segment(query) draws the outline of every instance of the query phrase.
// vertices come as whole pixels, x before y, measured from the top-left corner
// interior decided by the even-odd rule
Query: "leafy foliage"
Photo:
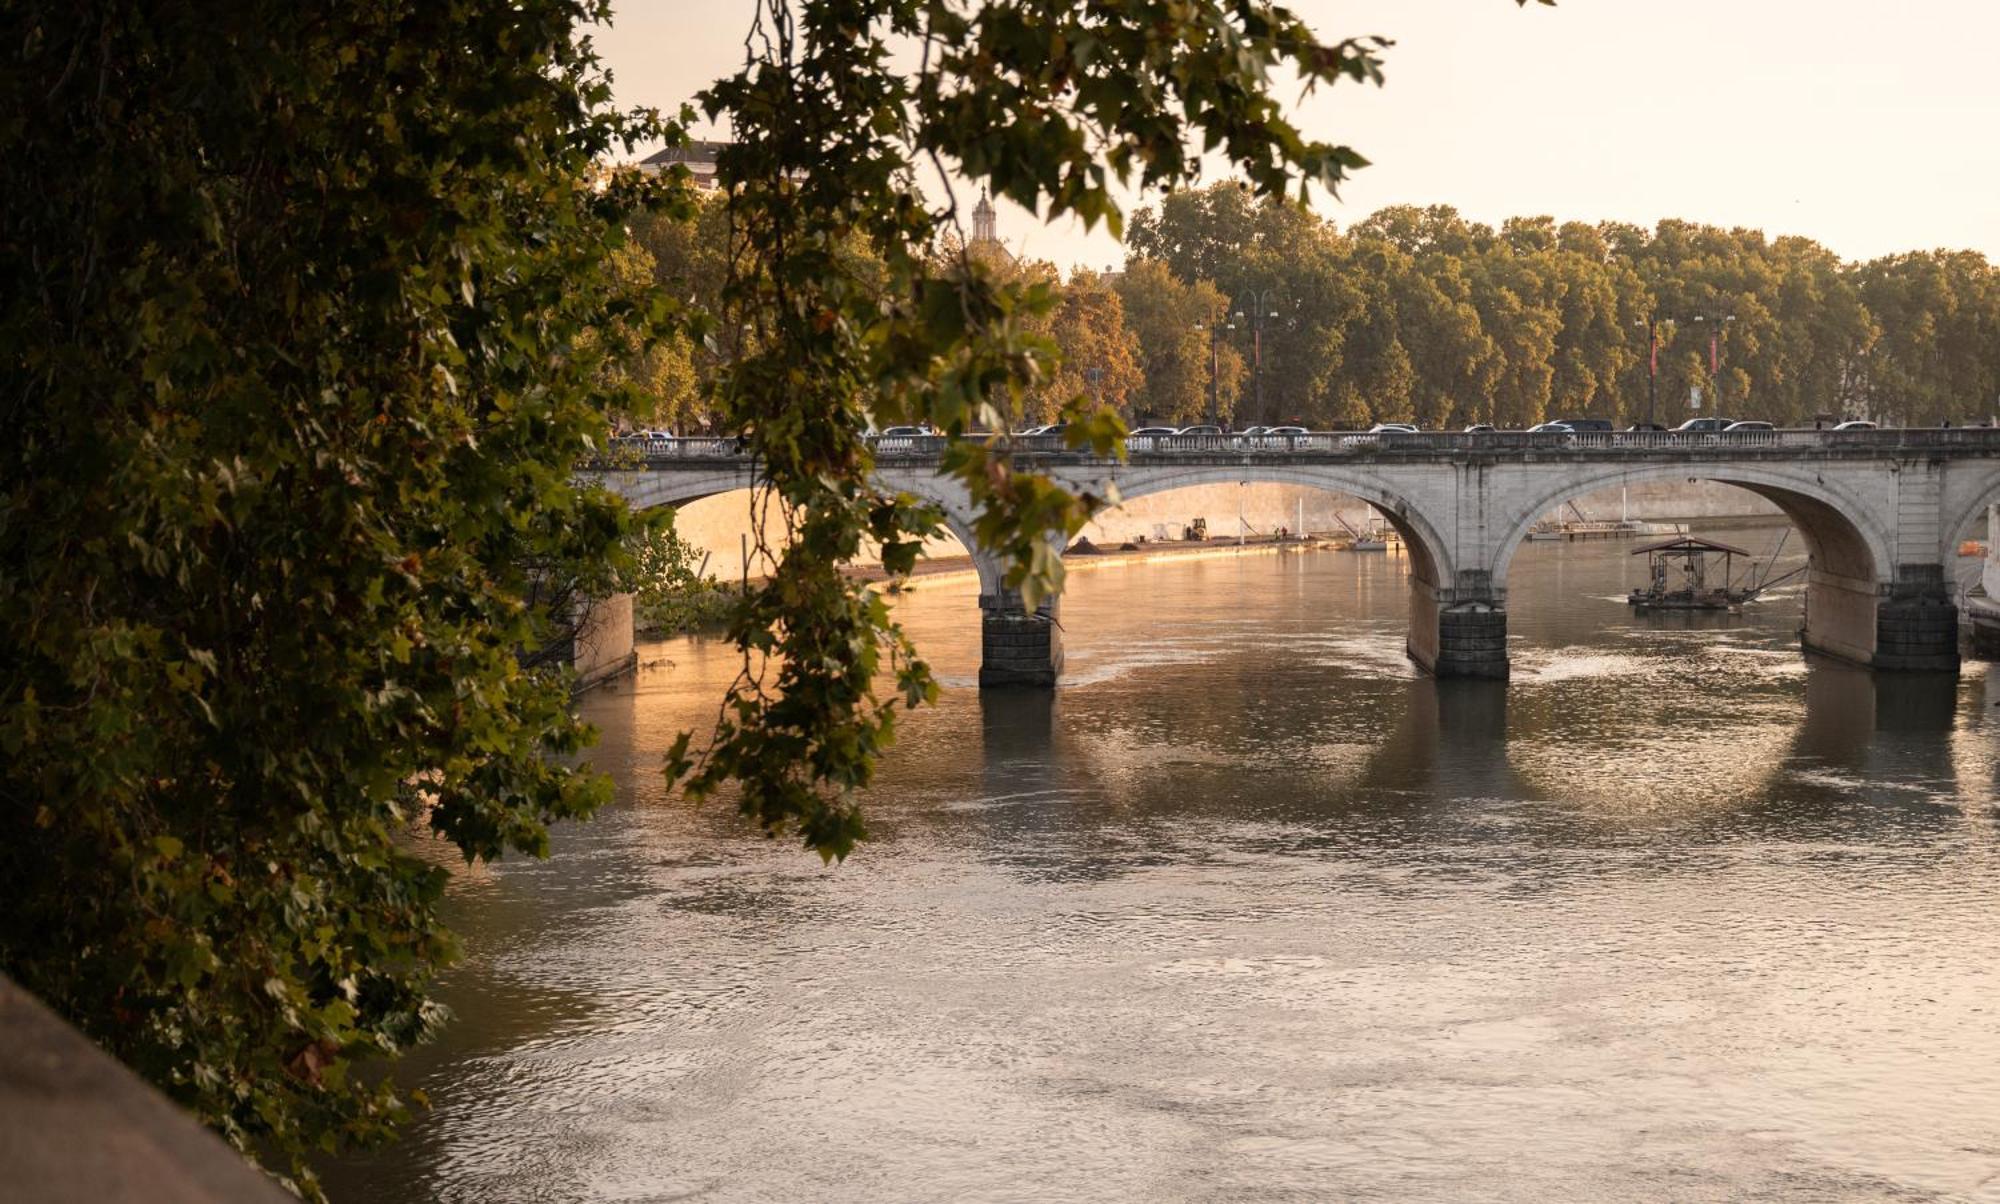
[[[633,595],[636,628],[642,631],[679,632],[725,625],[736,599],[736,592],[704,572],[706,557],[675,531],[672,510],[662,508],[640,516],[639,527],[631,538],[632,563],[617,585]]]
[[[1172,196],[1134,216],[1131,258],[1120,290],[1147,357],[1143,397],[1163,419],[1190,417],[1192,392],[1207,376],[1172,340],[1185,317],[1161,318],[1181,292],[1214,283],[1238,316],[1265,302],[1265,404],[1238,406],[1238,421],[1294,420],[1347,428],[1391,419],[1445,427],[1481,421],[1516,427],[1568,415],[1635,421],[1646,416],[1649,376],[1645,317],[1657,315],[1660,344],[1657,418],[1679,420],[1693,388],[1702,390],[1707,411],[1792,424],[1854,414],[1917,424],[1990,420],[2000,397],[2000,271],[1975,253],[1933,252],[1849,265],[1810,240],[1663,220],[1654,230],[1514,217],[1495,230],[1444,206],[1387,208],[1342,232],[1290,205],[1258,202],[1227,182]],[[1231,338],[1246,345],[1246,323],[1239,320]]]
[[[355,1066],[421,1042],[443,1018],[427,987],[454,947],[436,912],[446,873],[410,847],[411,827],[425,824],[468,858],[545,852],[550,822],[591,813],[607,785],[567,760],[591,735],[571,714],[566,673],[529,667],[563,618],[534,603],[554,584],[595,593],[621,565],[628,519],[616,498],[575,485],[571,466],[601,441],[614,329],[643,349],[672,307],[628,294],[614,270],[627,214],[674,191],[630,177],[599,181],[596,164],[660,128],[605,111],[609,91],[576,27],[608,13],[587,0],[399,2],[308,8],[266,0],[182,6],[112,2],[0,8],[0,174],[0,341],[7,363],[0,473],[0,863],[0,967],[239,1145],[288,1162],[295,1186],[314,1195],[305,1153],[383,1136],[407,1108],[391,1082]]]
[[[1193,141],[1234,165],[1260,196],[1334,185],[1363,160],[1351,150],[1306,140],[1284,117],[1271,83],[1279,70],[1310,87],[1380,77],[1375,38],[1322,45],[1288,9],[1254,1],[1162,0],[1080,6],[1049,0],[963,5],[940,0],[761,0],[745,43],[746,67],[699,98],[710,118],[726,119],[736,138],[717,160],[730,231],[730,265],[715,328],[739,333],[742,350],[719,370],[712,398],[719,427],[745,433],[761,462],[767,514],[786,529],[759,533],[770,576],[746,598],[730,630],[746,660],[709,745],[696,756],[684,735],[669,758],[668,773],[699,799],[738,782],[742,810],[771,832],[793,830],[826,858],[844,857],[866,832],[853,799],[893,732],[895,711],[933,698],[937,687],[881,601],[839,571],[871,541],[891,571],[906,570],[940,517],[872,485],[864,426],[926,422],[954,437],[944,464],[969,498],[977,540],[1012,564],[1007,581],[1029,608],[1061,583],[1048,532],[1075,532],[1096,505],[1014,465],[1008,441],[964,438],[974,428],[1003,429],[1058,372],[1055,342],[1043,332],[1059,301],[1048,280],[1007,279],[971,254],[941,264],[938,247],[963,240],[950,190],[935,206],[917,190],[920,164],[981,184],[1031,209],[1123,229],[1113,185],[1179,186],[1195,179],[1201,161]],[[1110,451],[1123,428],[1112,413],[1070,406],[1070,441]],[[877,700],[876,675],[893,676],[895,697]]]
[[[1132,411],[1142,422],[1195,423],[1208,418],[1212,368],[1216,395],[1216,417],[1227,418],[1234,412],[1243,377],[1241,353],[1223,337],[1228,336],[1230,301],[1210,280],[1183,283],[1160,261],[1136,260],[1129,264],[1117,285],[1141,353],[1145,380]]]

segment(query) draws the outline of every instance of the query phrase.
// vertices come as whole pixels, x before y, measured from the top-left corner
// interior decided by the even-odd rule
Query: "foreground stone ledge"
[[[4,976],[0,976],[0,1199],[45,1204],[281,1204],[294,1200],[223,1142]]]

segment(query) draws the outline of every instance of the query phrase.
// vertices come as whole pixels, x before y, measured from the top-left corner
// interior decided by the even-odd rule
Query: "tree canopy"
[[[1126,267],[1107,277],[1080,271],[1065,282],[1051,264],[998,265],[1003,275],[1047,288],[1056,317],[1023,315],[1022,329],[1053,340],[1057,367],[1033,390],[1024,416],[1038,420],[1081,391],[1113,407],[1129,422],[1196,423],[1208,415],[1211,328],[1222,332],[1215,357],[1219,417],[1237,424],[1296,422],[1343,429],[1396,420],[1448,427],[1484,421],[1514,428],[1561,416],[1636,422],[1646,417],[1650,363],[1646,318],[1658,319],[1657,420],[1679,420],[1698,389],[1704,411],[1791,424],[1852,415],[1911,425],[1990,420],[2000,405],[2000,270],[1975,252],[1924,251],[1851,264],[1807,239],[1663,220],[1652,229],[1519,216],[1491,228],[1444,206],[1386,208],[1343,230],[1292,202],[1256,197],[1236,181],[1173,192],[1133,216]],[[1091,370],[1118,387],[1084,389]],[[1107,282],[1116,296],[1115,312],[1101,295]]]
[[[1513,218],[1496,228],[1468,220],[1449,206],[1387,208],[1343,231],[1292,206],[1256,200],[1225,182],[1174,196],[1135,215],[1127,277],[1161,294],[1211,281],[1229,300],[1230,312],[1279,314],[1263,342],[1266,403],[1239,413],[1239,421],[1299,420],[1335,427],[1404,420],[1438,427],[1483,422],[1516,427],[1558,417],[1644,418],[1650,368],[1647,317],[1659,336],[1658,418],[1680,417],[1698,389],[1706,411],[1800,425],[1822,416],[1864,415],[1912,425],[1990,419],[2000,404],[2000,272],[1976,253],[1938,251],[1849,264],[1810,240],[1664,219],[1652,230],[1616,223],[1558,223],[1550,217]],[[1127,311],[1142,310],[1129,284]]]
[[[608,11],[581,0],[302,6],[269,0],[178,6],[115,1],[87,6],[13,5],[1,10],[0,137],[0,345],[6,358],[0,512],[0,967],[244,1149],[272,1158],[312,1195],[306,1152],[384,1136],[408,1106],[390,1079],[360,1066],[423,1041],[444,1018],[429,983],[455,947],[437,912],[447,873],[408,839],[425,826],[468,859],[546,850],[548,824],[592,812],[607,784],[571,759],[591,735],[572,713],[568,673],[540,654],[566,620],[546,600],[605,590],[626,559],[624,504],[576,481],[574,465],[603,445],[604,411],[641,404],[616,356],[648,353],[674,306],[652,296],[624,235],[626,216],[648,205],[689,211],[682,186],[601,173],[603,161],[669,129],[608,111],[606,82],[577,26]]]
[[[256,0],[177,7],[111,0],[2,9],[0,275],[8,440],[0,450],[0,825],[0,966],[243,1148],[279,1162],[313,1195],[306,1153],[383,1137],[406,1108],[392,1081],[364,1064],[427,1038],[442,1018],[430,981],[454,950],[436,910],[447,873],[409,843],[425,827],[469,859],[545,850],[550,822],[591,813],[606,785],[572,757],[591,737],[571,712],[568,675],[542,651],[568,620],[562,600],[611,589],[631,567],[631,518],[576,471],[601,452],[609,418],[705,422],[745,437],[787,541],[731,623],[747,659],[714,742],[672,762],[697,797],[735,783],[746,813],[834,858],[865,833],[856,804],[898,706],[923,702],[936,688],[879,600],[838,571],[867,545],[905,569],[937,516],[873,487],[862,429],[874,421],[926,421],[960,437],[1065,390],[1058,344],[1103,351],[1099,397],[1131,396],[1112,290],[1074,282],[1072,306],[1045,280],[1006,280],[969,257],[941,264],[957,206],[917,188],[919,165],[938,165],[1025,205],[1121,227],[1114,185],[1187,185],[1210,149],[1263,196],[1336,185],[1361,157],[1300,134],[1273,89],[1380,77],[1375,39],[1323,44],[1287,9],[1254,1],[1150,0],[1115,6],[927,0],[762,0],[742,67],[698,102],[733,128],[718,200],[698,208],[683,177],[603,171],[642,140],[682,137],[680,123],[617,113],[584,27],[611,18],[607,0],[394,0],[332,9]],[[1076,528],[1093,505],[1011,465],[1007,442],[962,438],[948,458],[1028,603],[1060,582],[1045,533]],[[1074,442],[1113,447],[1120,423],[1080,395],[1066,403]],[[877,699],[877,672],[893,668],[894,698]]]

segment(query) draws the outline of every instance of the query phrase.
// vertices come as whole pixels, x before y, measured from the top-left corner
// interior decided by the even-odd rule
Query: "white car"
[[[1376,423],[1367,433],[1342,437],[1339,444],[1343,448],[1362,448],[1380,446],[1380,435],[1387,434],[1416,434],[1421,433],[1416,426],[1404,423]]]
[[[1846,420],[1835,425],[1832,429],[1836,431],[1862,431],[1878,429],[1876,422],[1865,420]]]

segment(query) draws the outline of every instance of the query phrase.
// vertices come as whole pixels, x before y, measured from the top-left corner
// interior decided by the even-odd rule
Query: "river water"
[[[458,1022],[404,1069],[436,1106],[392,1152],[335,1169],[336,1201],[1742,1200],[2000,1199],[1999,677],[1972,661],[1961,678],[1880,678],[1798,654],[1799,591],[1785,589],[1739,616],[1639,620],[1619,599],[1645,575],[1627,543],[1529,544],[1511,573],[1511,683],[1432,682],[1404,660],[1405,564],[1395,554],[1321,553],[1127,565],[1074,575],[1063,605],[1069,673],[1057,692],[980,695],[974,584],[925,582],[898,607],[948,687],[941,705],[909,719],[869,801],[875,840],[842,867],[746,832],[726,805],[697,812],[665,795],[656,766],[674,731],[706,722],[735,665],[726,647],[688,639],[647,646],[639,678],[588,698],[621,799],[595,821],[561,831],[553,858],[462,874],[449,904],[469,956],[445,985]],[[1772,528],[1712,533],[1761,551],[1779,540]]]

